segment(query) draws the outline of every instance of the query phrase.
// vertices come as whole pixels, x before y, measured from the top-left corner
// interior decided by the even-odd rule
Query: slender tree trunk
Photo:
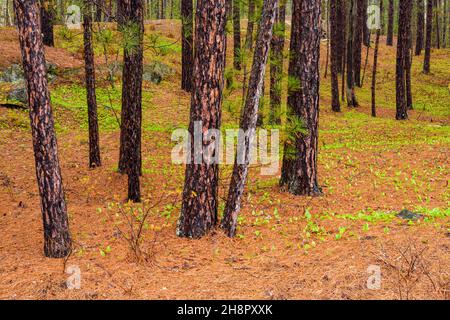
[[[255,14],[255,0],[248,0],[248,20],[246,37],[245,44],[248,51],[252,51],[253,45],[253,34],[254,30]]]
[[[186,168],[185,181],[181,213],[177,228],[177,235],[181,237],[199,238],[208,233],[217,223],[219,166],[215,158],[219,153],[217,144],[219,139],[216,132],[215,140],[202,135],[208,130],[220,130],[221,117],[222,92],[224,81],[226,9],[225,0],[197,0],[195,31],[195,44],[193,85],[191,105],[189,131],[192,143],[191,153]]]
[[[371,115],[376,118],[376,85],[377,67],[378,59],[379,43],[381,32],[381,28],[378,28],[376,32],[375,46],[374,53],[374,57],[372,75],[372,80],[371,91],[372,97],[371,104],[372,102],[371,111]],[[383,1],[381,1],[380,4],[380,10],[382,13],[383,7]]]
[[[448,21],[449,13],[447,4],[447,0],[444,0],[443,3],[444,7],[443,12],[444,12],[443,23],[443,29],[442,46],[443,48],[447,48],[447,36],[449,25]]]
[[[439,18],[439,14],[440,10],[439,1],[435,0],[434,0],[435,4],[434,5],[436,10],[435,11],[435,28],[436,34],[435,32],[436,38],[436,45],[437,49],[440,49],[440,31]]]
[[[127,33],[134,32],[138,33],[132,37],[138,39],[138,43],[131,47],[124,47],[124,60],[122,86],[122,111],[121,134],[121,145],[120,164],[122,164],[121,171],[128,174],[128,200],[136,202],[140,202],[140,184],[139,177],[141,173],[141,133],[142,111],[142,84],[143,62],[143,33],[144,29],[143,18],[143,0],[120,0],[118,4],[123,18],[121,25],[121,29],[127,29]]]
[[[321,0],[293,0],[293,8],[291,42],[291,51],[289,72],[290,76],[299,79],[301,87],[290,90],[288,98],[288,106],[290,114],[289,121],[301,122],[304,129],[300,132],[290,132],[291,136],[295,137],[294,141],[287,141],[285,145],[280,185],[290,192],[296,195],[318,195],[322,193],[318,183],[317,172],[318,134],[319,100],[319,77],[320,43],[321,33],[319,28],[321,19]]]
[[[285,40],[285,21],[286,7],[285,3],[280,3],[276,9],[275,23],[271,42],[270,71],[270,107],[269,124],[281,124],[281,109],[282,89],[283,67],[284,60],[283,55]]]
[[[368,16],[367,15],[368,4],[368,0],[363,0],[362,4],[363,6],[362,13],[363,17],[362,21],[363,33],[363,42],[364,46],[369,47],[370,47],[370,31],[367,25]]]
[[[394,0],[389,0],[388,17],[388,23],[387,40],[386,44],[389,46],[392,46],[393,44],[394,24]]]
[[[356,5],[357,11],[355,12],[357,21],[354,25],[353,55],[354,77],[355,85],[361,88],[361,73],[362,57],[361,59],[362,53],[363,36],[364,14],[364,0],[354,0]]]
[[[241,52],[241,41],[240,18],[240,9],[239,0],[233,0],[233,36],[234,42],[233,40],[234,50],[234,68],[237,70],[241,70],[241,63],[242,59]]]
[[[54,46],[54,36],[53,32],[54,14],[53,15],[54,10],[53,6],[52,1],[51,1],[46,0],[41,2],[41,27],[44,45],[52,47]]]
[[[331,41],[331,82],[332,104],[332,110],[336,112],[340,112],[341,110],[339,96],[339,91],[338,72],[342,63],[342,58],[339,53],[340,47],[340,42],[339,44],[341,30],[339,29],[338,16],[339,13],[337,9],[338,4],[339,0],[330,0],[330,27],[331,35],[330,33]]]
[[[241,132],[240,132],[238,152],[235,161],[234,168],[229,190],[227,202],[222,223],[222,228],[224,228],[228,236],[232,237],[236,234],[237,219],[241,206],[241,200],[248,173],[252,144],[255,137],[256,125],[258,114],[258,108],[261,91],[264,80],[265,70],[268,57],[275,15],[276,4],[278,0],[265,0],[254,55],[253,64],[249,82],[249,88],[245,106],[240,125]],[[280,15],[280,9],[277,14]]]
[[[83,22],[84,30],[84,51],[85,67],[86,87],[88,111],[89,135],[89,167],[93,168],[101,166],[99,139],[99,132],[98,123],[95,78],[95,72],[94,55],[92,43],[92,0],[84,0],[84,9]]]
[[[406,78],[405,69],[407,69],[408,60],[409,56],[408,51],[408,42],[410,30],[410,25],[412,10],[412,0],[402,0],[399,5],[399,26],[397,44],[397,52],[396,75],[396,120],[403,120],[408,119],[406,93]]]
[[[192,76],[193,64],[193,10],[193,0],[181,0],[181,7],[182,29],[182,89],[188,92],[192,91],[192,82],[193,74]]]
[[[427,0],[427,6],[426,27],[426,37],[425,50],[424,61],[423,72],[426,74],[430,73],[431,48],[432,27],[433,13],[433,4],[432,0]]]
[[[9,9],[9,0],[6,0],[5,7],[5,26],[10,26],[10,22]]]
[[[35,0],[14,0],[14,4],[18,25],[19,40],[22,54],[22,60],[28,96],[28,100],[37,179],[41,201],[41,209],[43,218],[44,236],[44,252],[46,257],[57,258],[65,257],[71,253],[71,240],[61,172],[59,164],[57,143],[46,75],[46,67],[39,18],[39,9]]]
[[[327,38],[326,47],[326,57],[324,77],[326,79],[328,74],[328,70],[330,55],[330,15],[329,10],[330,12],[330,1],[328,0],[326,2],[325,0],[326,16],[326,34]]]
[[[349,5],[348,24],[347,49],[347,105],[350,107],[357,107],[359,106],[358,102],[356,98],[355,88],[354,61],[355,61],[354,56],[354,25],[358,22],[355,15],[356,13],[356,0],[351,0]]]
[[[105,5],[105,0],[95,0],[96,6],[95,21],[97,22],[101,22],[102,20],[102,15],[103,9]]]
[[[417,56],[421,55],[421,52],[423,48],[424,38],[424,0],[417,0],[417,16],[416,20],[417,24],[416,41],[415,54]]]

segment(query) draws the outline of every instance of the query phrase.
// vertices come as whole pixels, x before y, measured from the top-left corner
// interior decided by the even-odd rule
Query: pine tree
[[[298,86],[290,86],[288,96],[288,119],[290,126],[289,137],[285,144],[280,185],[292,194],[299,195],[321,195],[321,189],[318,184],[317,169],[318,134],[319,98],[319,72],[320,50],[320,28],[315,27],[320,25],[321,15],[321,0],[293,0],[293,8],[290,57],[289,75],[292,80],[298,82]]]
[[[63,258],[71,253],[71,240],[69,229],[68,219],[58,155],[58,150],[53,117],[46,75],[46,68],[39,16],[39,11],[36,0],[14,0],[14,7],[16,14],[23,66],[28,96],[28,100],[37,179],[40,197],[44,231],[44,250],[45,256],[53,258]]]
[[[193,54],[194,50],[193,45],[193,0],[181,0],[181,8],[182,30],[182,89],[188,92],[190,92],[192,88],[192,84]]]
[[[388,17],[388,23],[387,40],[386,44],[389,46],[392,46],[393,44],[394,24],[394,0],[389,0]]]
[[[339,96],[339,88],[338,75],[340,68],[342,64],[342,57],[339,52],[340,48],[340,34],[338,12],[338,5],[339,0],[330,0],[330,14],[331,48],[331,82],[332,104],[332,110],[336,112],[340,112],[341,110]]]
[[[194,132],[200,121],[200,135],[208,129],[220,129],[221,117],[222,92],[224,81],[226,9],[225,0],[197,0],[197,4],[194,42],[195,48],[194,61],[193,84],[191,103],[189,131],[192,143],[191,153],[186,166],[185,181],[181,213],[177,228],[177,235],[183,237],[200,238],[217,225],[219,164],[209,160],[217,156],[216,142],[211,139],[207,142],[200,143],[202,150],[198,150],[195,141]]]
[[[424,59],[423,72],[426,74],[430,73],[431,48],[432,27],[433,15],[433,4],[432,0],[427,0],[426,26],[426,35],[425,52]]]

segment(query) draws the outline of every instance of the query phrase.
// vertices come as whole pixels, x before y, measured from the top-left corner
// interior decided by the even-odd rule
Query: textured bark
[[[396,120],[403,120],[408,119],[407,109],[406,88],[406,69],[408,68],[409,50],[409,39],[412,10],[412,0],[402,0],[399,5],[399,24],[397,44],[396,78]]]
[[[258,107],[262,89],[272,34],[272,30],[275,18],[277,0],[265,0],[254,53],[253,64],[249,82],[249,87],[246,102],[240,124],[240,129],[247,133],[238,140],[246,142],[240,155],[237,155],[235,162],[222,224],[228,236],[232,237],[236,234],[237,219],[240,211],[242,195],[248,174],[252,142],[255,138],[256,125],[258,114]],[[238,163],[237,158],[242,158],[244,163]]]
[[[285,3],[280,3],[277,7],[276,12],[274,29],[271,42],[270,57],[270,105],[269,124],[281,124],[281,109],[282,89],[283,67],[284,60],[283,55],[285,40],[285,23],[286,7]]]
[[[95,21],[97,22],[101,22],[102,20],[102,15],[103,9],[105,6],[105,0],[95,0],[95,4],[96,9],[95,16]]]
[[[92,0],[84,0],[84,13],[83,17],[84,37],[84,48],[85,70],[88,114],[89,134],[89,167],[93,168],[101,166],[99,139],[99,134],[97,108],[95,78],[95,72],[94,55],[92,43]]]
[[[363,42],[364,46],[369,47],[370,45],[370,31],[367,25],[367,21],[368,17],[367,14],[368,4],[368,0],[364,0],[362,1],[363,9],[363,13],[362,11],[363,17],[362,21],[363,33]]]
[[[424,61],[423,72],[426,74],[430,73],[431,48],[432,27],[433,13],[433,4],[432,0],[427,0],[426,32],[426,37],[425,50]]]
[[[43,41],[44,45],[53,47],[54,45],[54,32],[53,34],[54,13],[52,3],[52,1],[41,1],[41,28],[43,39]]]
[[[376,83],[377,69],[378,59],[379,43],[381,32],[381,28],[378,28],[376,32],[375,46],[374,53],[373,67],[372,74],[372,78],[371,93],[372,97],[371,102],[371,115],[376,118]],[[382,13],[383,9],[383,1],[381,1],[380,4],[380,10]]]
[[[392,46],[393,44],[394,24],[394,0],[389,0],[388,17],[388,24],[387,37],[387,41],[386,43],[388,46]]]
[[[363,25],[365,24],[364,17],[364,0],[355,0],[356,8],[357,8],[356,15],[356,22],[354,25],[353,55],[354,79],[356,86],[361,87],[361,67],[362,61],[361,54],[362,56],[363,33]]]
[[[337,20],[336,24],[337,26],[337,30],[339,33],[338,53],[341,63],[338,69],[338,73],[343,73],[343,71],[345,64],[346,42],[346,4],[345,0],[337,0],[336,8],[337,12]]]
[[[355,71],[354,63],[355,59],[354,58],[354,36],[355,24],[359,22],[356,18],[356,0],[351,0],[348,7],[348,23],[347,46],[347,66],[347,105],[350,107],[358,107],[358,102],[356,98],[355,87],[355,76],[354,69]]]
[[[47,257],[60,258],[67,256],[71,251],[71,240],[61,172],[59,164],[57,143],[46,75],[46,67],[39,18],[39,10],[35,0],[15,0],[14,4],[18,25],[19,40],[22,54],[22,60],[27,90],[36,170],[36,174],[41,202],[41,210],[43,218],[44,236],[44,252]]]
[[[240,18],[240,9],[239,0],[233,0],[233,49],[234,57],[233,64],[235,69],[237,70],[241,70],[242,59],[241,52],[241,41]]]
[[[332,110],[336,112],[340,112],[341,110],[339,96],[339,92],[338,73],[340,69],[342,62],[342,57],[339,52],[340,48],[340,33],[343,32],[339,30],[338,16],[339,12],[338,12],[337,8],[339,0],[330,0],[330,11],[331,51],[331,82],[332,104]]]
[[[143,33],[144,29],[143,18],[143,0],[120,0],[118,4],[122,15],[122,28],[128,28],[138,33],[134,36],[138,39],[138,43],[134,46],[124,48],[124,58],[122,87],[121,148],[119,169],[124,173],[128,173],[128,200],[136,202],[140,202],[140,186],[139,177],[141,173],[141,139],[142,105],[142,84],[143,62]]]
[[[191,141],[194,141],[194,125],[196,121],[201,121],[203,134],[209,129],[220,129],[221,121],[221,114],[222,92],[224,83],[226,13],[225,0],[198,0],[196,11],[195,36],[194,72],[193,76],[194,80],[191,101],[189,132],[191,137]],[[195,143],[192,143],[191,154],[186,169],[181,213],[177,228],[177,235],[182,237],[200,238],[217,225],[219,167],[216,163],[211,164],[206,161],[197,162],[193,160],[200,157],[212,158],[215,153],[215,141],[203,139],[201,145],[204,151],[202,155],[195,147]]]
[[[193,64],[193,0],[181,0],[181,8],[182,30],[182,89],[188,92],[192,91],[192,82],[193,74],[192,76]]]
[[[423,48],[424,38],[424,0],[416,0],[417,2],[417,14],[416,21],[417,25],[416,38],[415,55],[418,56],[420,55]]]
[[[248,20],[246,37],[245,44],[246,48],[250,51],[252,50],[253,46],[253,34],[254,30],[255,14],[255,0],[248,0]]]
[[[285,145],[280,185],[290,192],[296,195],[321,195],[321,189],[318,184],[317,173],[318,131],[319,103],[319,77],[320,43],[321,0],[293,0],[293,9],[291,39],[291,50],[289,72],[290,76],[298,79],[301,84],[300,88],[291,89],[288,95],[288,109],[290,113],[289,121],[302,121],[305,130],[290,133],[294,141],[288,140]]]

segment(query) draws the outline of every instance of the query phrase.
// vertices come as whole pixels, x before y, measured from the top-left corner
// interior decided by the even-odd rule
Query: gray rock
[[[0,76],[0,82],[15,83],[20,83],[24,82],[24,74],[22,66],[19,64],[12,64],[11,66],[3,71]],[[56,75],[58,70],[56,65],[50,62],[46,62],[47,68],[47,77],[49,82],[53,82],[57,77]]]
[[[423,215],[416,213],[410,211],[406,209],[404,209],[401,211],[396,216],[398,217],[407,220],[411,220],[415,221],[420,219],[424,216]]]
[[[148,81],[150,81],[156,84],[158,84],[168,76],[174,74],[174,69],[167,65],[159,61],[155,61],[150,64],[144,66],[143,79],[143,80]]]
[[[21,85],[17,87],[10,90],[7,95],[7,100],[19,101],[20,102],[24,104],[26,104],[28,103],[28,99],[27,92],[25,85]]]

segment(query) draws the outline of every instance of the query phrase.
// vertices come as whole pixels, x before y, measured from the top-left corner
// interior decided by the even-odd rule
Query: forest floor
[[[179,239],[175,234],[176,222],[179,215],[185,166],[171,164],[171,133],[176,128],[186,128],[189,120],[190,95],[179,89],[181,68],[178,23],[168,21],[147,24],[145,63],[160,60],[174,68],[176,72],[158,84],[144,82],[143,107],[143,166],[142,191],[150,213],[143,235],[141,262],[137,261],[118,229],[126,233],[125,217],[120,212],[142,208],[139,204],[130,209],[123,203],[127,189],[127,178],[118,173],[119,131],[115,114],[120,111],[120,80],[113,89],[107,82],[101,46],[97,43],[99,117],[103,166],[94,170],[88,170],[88,141],[81,34],[56,29],[56,49],[46,48],[47,58],[58,66],[58,78],[50,87],[56,123],[60,158],[74,244],[73,254],[65,261],[45,258],[43,254],[43,232],[27,111],[0,108],[0,299],[361,299],[450,299],[450,211],[449,207],[450,95],[450,50],[432,50],[432,75],[422,75],[422,57],[414,57],[412,78],[415,110],[410,112],[410,121],[395,121],[395,47],[386,47],[382,38],[378,79],[378,118],[370,117],[371,53],[363,88],[356,91],[361,106],[356,109],[343,108],[343,113],[331,113],[329,78],[323,78],[326,46],[323,42],[319,136],[319,181],[325,193],[320,197],[295,197],[280,190],[277,176],[261,176],[259,166],[252,167],[244,198],[237,238],[229,239],[219,230],[200,240]],[[11,29],[0,30],[0,66],[4,68],[20,61],[17,34]],[[224,110],[224,127],[236,127],[236,107],[240,101],[241,83],[236,81],[225,93]],[[222,209],[232,166],[223,164],[221,171],[220,205]],[[70,270],[81,271],[81,289],[69,289],[66,284]],[[424,215],[419,221],[407,221],[395,216],[404,208]],[[381,287],[369,289],[366,283],[378,268],[381,272]],[[0,82],[0,103],[4,101],[9,85]],[[108,48],[108,60],[114,58],[114,45]]]

